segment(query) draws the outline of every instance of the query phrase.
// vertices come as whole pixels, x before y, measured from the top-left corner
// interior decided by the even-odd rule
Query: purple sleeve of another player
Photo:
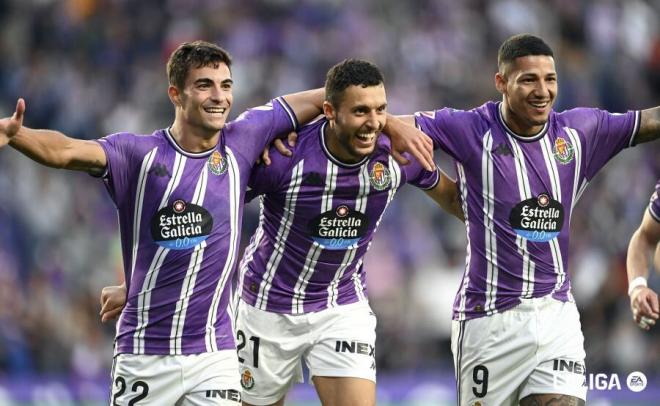
[[[588,180],[592,179],[595,175],[609,160],[626,147],[634,145],[634,138],[639,128],[640,111],[633,111],[623,114],[615,114],[602,110],[597,109],[577,108],[561,114],[567,114],[568,121],[567,126],[576,128],[584,136],[585,148],[584,158],[586,171],[585,175]]]
[[[428,171],[423,168],[416,159],[406,154],[403,155],[408,159],[409,159],[410,163],[401,167],[406,175],[407,182],[423,190],[429,190],[436,186],[440,179],[439,169],[437,168],[433,171]]]
[[[293,111],[283,98],[279,97],[265,105],[249,109],[241,114],[238,118],[227,125],[225,134],[229,137],[237,137],[237,139],[233,140],[235,144],[239,144],[238,152],[242,154],[247,161],[254,162],[259,157],[265,147],[269,145],[278,137],[283,137],[298,127],[297,119]]]
[[[649,205],[649,212],[652,217],[658,222],[660,222],[660,180],[656,183],[655,191],[651,197]]]
[[[248,184],[248,190],[246,193],[245,202],[249,202],[257,196],[277,191],[282,181],[283,175],[289,172],[289,169],[295,157],[288,157],[281,155],[273,146],[270,149],[271,164],[267,166],[263,163],[252,168]],[[295,154],[296,147],[288,147]]]
[[[130,194],[130,177],[133,172],[131,163],[135,150],[134,150],[136,138],[135,134],[125,133],[115,133],[97,140],[105,152],[107,161],[107,167],[103,178],[111,197],[119,208],[125,204],[124,199],[127,199]]]
[[[435,111],[415,113],[416,125],[433,140],[434,149],[441,148],[457,161],[464,162],[470,158],[471,150],[470,145],[475,141],[475,137],[468,136],[479,126],[478,116],[472,111],[466,111],[449,108],[445,108]]]

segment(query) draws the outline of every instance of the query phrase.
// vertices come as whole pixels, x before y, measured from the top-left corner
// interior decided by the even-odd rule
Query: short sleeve
[[[447,108],[426,112],[419,112],[415,114],[415,118],[417,127],[431,138],[434,144],[435,149],[441,148],[453,158],[457,161],[464,162],[470,159],[472,145],[476,139],[473,135],[481,131],[479,122],[478,114],[473,111],[466,111]]]
[[[133,159],[135,152],[135,143],[138,136],[128,133],[115,133],[99,139],[97,141],[103,149],[106,155],[107,165],[103,178],[111,197],[118,207],[124,205],[124,201],[120,201],[130,195],[130,182],[131,174],[135,172],[133,165]]]
[[[269,145],[278,137],[282,137],[297,129],[298,125],[296,117],[293,111],[283,98],[279,97],[265,105],[249,109],[241,114],[237,119],[227,124],[227,128],[225,133],[227,137],[236,137],[231,140],[232,144],[238,146],[237,151],[242,154],[245,159],[251,162],[255,161],[260,155],[264,148]]]

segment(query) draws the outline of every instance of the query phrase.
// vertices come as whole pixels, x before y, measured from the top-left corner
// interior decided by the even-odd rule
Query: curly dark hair
[[[384,83],[384,79],[383,75],[377,66],[367,61],[355,59],[347,59],[331,67],[327,74],[325,85],[326,100],[336,108],[339,106],[343,95],[343,91],[351,85],[366,87],[376,86]]]

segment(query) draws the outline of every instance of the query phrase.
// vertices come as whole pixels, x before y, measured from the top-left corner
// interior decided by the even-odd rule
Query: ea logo
[[[626,382],[629,389],[633,392],[641,392],[646,388],[647,384],[647,378],[642,372],[636,371],[629,374]]]

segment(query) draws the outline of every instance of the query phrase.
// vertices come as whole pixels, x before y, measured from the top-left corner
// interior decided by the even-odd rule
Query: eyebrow
[[[198,79],[193,83],[198,84],[208,84],[213,83],[213,80],[209,78],[201,78],[199,79]],[[233,84],[233,80],[231,79],[223,79],[225,80],[221,81],[221,84]]]

